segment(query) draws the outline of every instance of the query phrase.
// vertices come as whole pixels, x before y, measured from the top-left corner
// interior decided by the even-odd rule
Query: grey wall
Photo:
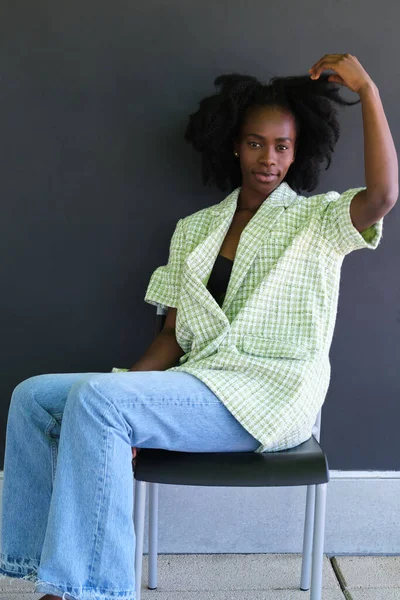
[[[151,343],[154,309],[142,301],[151,272],[166,261],[170,238],[178,219],[223,199],[227,194],[201,185],[200,156],[182,140],[189,113],[197,110],[199,99],[214,92],[213,80],[223,72],[251,73],[265,81],[274,75],[304,74],[323,54],[348,52],[356,56],[378,86],[395,142],[399,139],[399,44],[396,27],[400,17],[400,7],[393,1],[379,6],[362,0],[325,2],[323,12],[319,1],[241,2],[139,2],[90,0],[64,2],[5,0],[0,5],[0,176],[1,360],[0,452],[3,462],[7,416],[12,389],[22,380],[41,373],[110,371],[113,366],[130,367]],[[332,469],[398,470],[400,451],[399,345],[400,341],[399,212],[397,205],[384,220],[384,237],[378,250],[355,251],[344,260],[336,329],[331,349],[332,377],[323,412],[321,440]],[[320,184],[313,194],[365,185],[361,105],[340,110],[342,131],[330,171],[322,173]],[[358,96],[343,87],[342,96],[354,100]]]

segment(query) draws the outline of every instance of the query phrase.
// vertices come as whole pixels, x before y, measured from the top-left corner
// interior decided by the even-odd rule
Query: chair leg
[[[135,491],[134,514],[134,524],[136,540],[135,557],[135,573],[136,595],[136,600],[140,600],[142,572],[143,549],[144,535],[145,508],[146,494],[146,489],[147,483],[139,480],[135,480]]]
[[[316,485],[315,509],[314,532],[313,540],[312,563],[312,574],[311,581],[310,600],[321,600],[322,590],[322,574],[323,568],[325,523],[326,503],[327,483]]]
[[[157,589],[157,570],[158,548],[158,500],[159,484],[155,483],[149,483],[149,541],[148,564],[148,588],[152,590]]]
[[[300,589],[306,591],[310,589],[311,571],[312,543],[314,522],[315,502],[315,485],[307,485],[306,505],[303,540],[302,563]]]

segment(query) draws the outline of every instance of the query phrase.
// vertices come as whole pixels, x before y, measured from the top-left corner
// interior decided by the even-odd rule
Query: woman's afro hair
[[[313,191],[319,182],[320,164],[326,159],[328,163],[326,169],[330,167],[332,154],[339,138],[340,128],[335,104],[348,105],[359,104],[361,100],[349,102],[339,96],[340,86],[328,80],[329,74],[321,74],[318,80],[311,80],[309,75],[303,76],[273,77],[266,86],[253,76],[232,73],[219,75],[214,82],[214,86],[221,86],[219,92],[200,101],[200,108],[190,116],[184,138],[202,155],[202,172],[203,184],[215,185],[222,191],[231,191],[242,184],[242,175],[240,165],[233,153],[233,141],[238,139],[247,109],[251,107],[278,107],[291,112],[296,122],[296,156],[286,175],[285,182],[299,194],[302,190]]]

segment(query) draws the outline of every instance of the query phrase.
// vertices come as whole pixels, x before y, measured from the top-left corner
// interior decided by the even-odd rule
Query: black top
[[[216,301],[221,307],[223,302],[233,266],[233,261],[219,254],[216,259],[207,285],[207,288]]]

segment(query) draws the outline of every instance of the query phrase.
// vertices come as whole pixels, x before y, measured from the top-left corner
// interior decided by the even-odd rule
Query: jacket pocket
[[[304,360],[310,358],[314,354],[312,350],[304,346],[282,339],[263,336],[244,335],[242,339],[242,348],[245,353],[264,358],[288,358]]]

